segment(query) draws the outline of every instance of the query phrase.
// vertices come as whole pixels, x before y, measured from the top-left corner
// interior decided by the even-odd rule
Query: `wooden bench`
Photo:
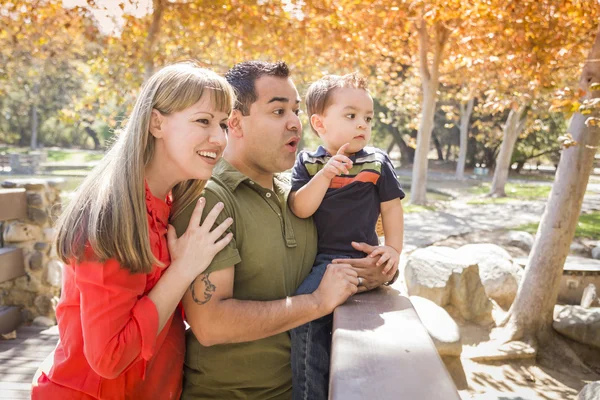
[[[330,378],[330,400],[384,400],[391,399],[414,400],[460,400],[459,394],[426,329],[422,324],[409,299],[398,291],[390,287],[382,288],[351,297],[344,305],[338,307],[334,313],[332,352]]]
[[[22,219],[26,218],[27,214],[26,196],[25,189],[0,189],[0,222],[15,219]],[[26,275],[25,269],[23,252],[21,248],[12,248],[0,247],[0,283],[5,282]],[[20,311],[18,307],[0,305],[0,334],[5,334],[13,331],[17,329],[21,322]],[[3,240],[0,241],[0,246],[3,246]],[[2,235],[3,228],[0,232],[0,239]]]

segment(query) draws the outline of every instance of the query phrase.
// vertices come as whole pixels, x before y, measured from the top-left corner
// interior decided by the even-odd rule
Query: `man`
[[[234,236],[229,245],[215,257],[209,268],[193,282],[183,300],[186,317],[191,328],[188,332],[183,399],[291,399],[290,343],[288,330],[327,314],[354,293],[376,287],[391,279],[374,266],[376,259],[360,259],[332,265],[328,268],[318,289],[313,294],[291,296],[311,269],[317,250],[317,236],[312,220],[296,218],[287,206],[289,183],[278,173],[292,168],[301,134],[301,124],[298,117],[300,100],[286,64],[251,61],[236,65],[225,76],[237,92],[238,101],[228,124],[228,145],[205,190],[206,210],[221,202],[224,208],[217,223],[233,217],[232,232]],[[184,232],[193,209],[193,203],[172,222],[180,235]],[[360,243],[359,249],[369,253],[373,248]]]

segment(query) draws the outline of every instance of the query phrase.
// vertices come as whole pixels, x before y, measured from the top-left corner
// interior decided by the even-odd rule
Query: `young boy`
[[[351,242],[365,242],[378,247],[378,238],[375,229],[379,214],[381,213],[386,243],[372,252],[370,256],[380,256],[378,265],[386,264],[383,272],[388,273],[398,264],[403,242],[403,212],[401,202],[405,195],[400,186],[393,166],[388,156],[381,150],[366,146],[371,136],[371,125],[374,112],[372,99],[367,90],[365,78],[355,73],[342,76],[326,76],[311,85],[306,96],[307,111],[310,118],[311,129],[320,137],[323,143],[315,152],[299,152],[292,174],[292,190],[289,197],[289,205],[294,214],[302,218],[313,216],[318,231],[318,254],[310,274],[298,288],[297,294],[311,293],[316,290],[329,263],[336,258],[362,258],[365,254],[352,247]],[[329,361],[331,342],[332,316],[329,315],[291,330],[292,347],[293,399],[327,400]],[[363,282],[359,276],[359,286]]]

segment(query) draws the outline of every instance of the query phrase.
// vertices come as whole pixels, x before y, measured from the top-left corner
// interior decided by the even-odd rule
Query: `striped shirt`
[[[346,255],[352,257],[364,257],[364,254],[351,247],[351,241],[362,242],[377,246],[378,240],[375,229],[380,210],[380,203],[398,198],[403,199],[405,195],[400,186],[393,166],[387,154],[381,150],[373,147],[366,147],[349,157],[354,163],[348,174],[334,177],[319,207],[313,216],[318,231],[318,254]],[[332,156],[320,145],[315,152],[303,151],[299,153],[292,172],[292,191],[296,191],[308,183],[326,164]]]

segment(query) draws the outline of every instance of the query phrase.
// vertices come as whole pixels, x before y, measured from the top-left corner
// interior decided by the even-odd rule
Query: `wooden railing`
[[[330,400],[389,400],[393,399],[422,400],[461,400],[456,387],[439,355],[433,342],[414,309],[409,299],[398,291],[388,286],[351,297],[346,303],[335,310],[334,319],[330,381]]]
[[[26,275],[22,248],[11,248],[3,247],[2,233],[5,228],[6,221],[16,219],[24,219],[27,215],[25,189],[0,189],[0,283],[8,281]],[[19,307],[13,306],[8,306],[0,304],[0,334],[6,334],[16,329],[21,321],[21,316]]]

